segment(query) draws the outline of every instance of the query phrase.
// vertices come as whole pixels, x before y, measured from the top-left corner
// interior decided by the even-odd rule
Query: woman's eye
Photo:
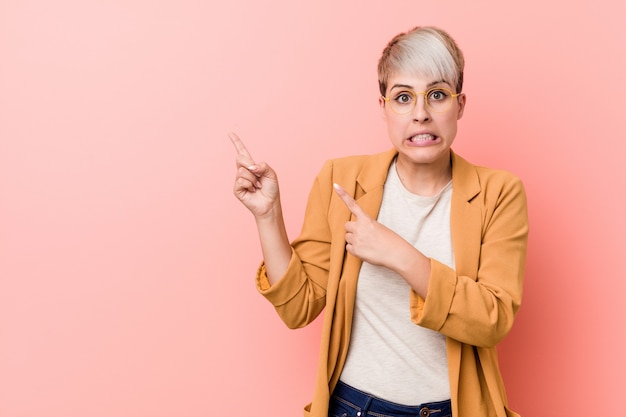
[[[436,100],[441,100],[445,99],[448,95],[445,91],[441,90],[433,90],[432,92],[431,90],[428,96],[428,99],[438,101]]]
[[[404,104],[411,103],[413,99],[411,95],[406,93],[401,93],[403,94],[398,95],[395,100],[400,104]]]

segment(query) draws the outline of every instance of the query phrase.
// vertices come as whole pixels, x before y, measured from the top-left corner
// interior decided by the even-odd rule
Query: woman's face
[[[440,164],[449,164],[450,148],[455,138],[457,131],[457,121],[462,117],[466,99],[464,94],[453,99],[449,108],[442,112],[434,112],[425,104],[424,94],[417,94],[415,106],[409,113],[400,115],[393,111],[389,101],[385,101],[381,96],[379,100],[383,117],[387,124],[388,134],[393,145],[399,153],[398,160],[403,164],[408,163],[414,166],[440,166]],[[403,98],[402,92],[412,92],[418,93],[423,92],[435,87],[442,87],[454,92],[454,87],[441,80],[420,78],[414,75],[399,73],[389,78],[386,96],[391,100]]]

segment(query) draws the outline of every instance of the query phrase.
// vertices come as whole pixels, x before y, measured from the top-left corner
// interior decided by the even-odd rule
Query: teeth
[[[430,134],[420,134],[411,138],[411,141],[422,141],[433,140],[434,138],[434,136]]]

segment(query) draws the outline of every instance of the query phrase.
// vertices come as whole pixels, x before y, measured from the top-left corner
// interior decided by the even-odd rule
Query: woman
[[[418,27],[391,40],[379,60],[380,107],[394,149],[377,155],[350,157],[328,161],[319,174],[310,193],[301,235],[290,245],[285,229],[276,174],[266,163],[256,163],[238,137],[230,135],[238,153],[234,193],[255,217],[264,259],[256,277],[259,291],[272,303],[287,326],[295,328],[307,325],[325,308],[317,382],[312,403],[306,406],[304,416],[434,416],[438,417],[517,416],[507,406],[505,391],[499,371],[495,345],[507,335],[520,305],[528,229],[525,192],[520,180],[506,172],[472,165],[451,150],[467,100],[462,92],[464,56],[448,33],[433,27]]]

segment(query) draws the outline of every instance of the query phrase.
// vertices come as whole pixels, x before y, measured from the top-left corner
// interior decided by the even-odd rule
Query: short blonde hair
[[[394,73],[401,72],[442,80],[455,87],[455,93],[460,93],[462,89],[464,64],[464,56],[456,43],[448,33],[436,27],[416,27],[408,32],[399,34],[392,39],[384,49],[378,64],[378,78],[381,95],[385,96],[389,79]]]

